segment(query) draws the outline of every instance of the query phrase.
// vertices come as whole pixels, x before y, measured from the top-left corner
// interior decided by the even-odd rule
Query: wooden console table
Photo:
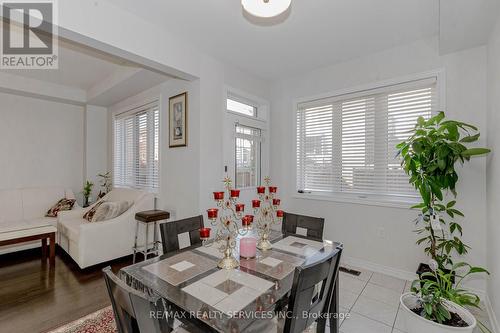
[[[49,252],[49,258],[50,266],[53,267],[55,266],[55,235],[57,231],[56,227],[48,225],[49,226],[45,226],[23,229],[11,230],[0,232],[0,246],[4,246],[24,243],[39,240],[41,240],[42,257],[42,261],[47,261],[47,252]],[[49,251],[47,251],[47,238],[50,242],[50,247]]]

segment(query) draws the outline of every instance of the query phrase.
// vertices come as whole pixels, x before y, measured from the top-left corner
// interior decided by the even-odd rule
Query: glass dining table
[[[239,259],[240,265],[237,269],[229,270],[219,269],[216,264],[223,256],[214,242],[211,246],[205,245],[187,248],[177,252],[165,254],[121,269],[119,275],[130,287],[162,300],[167,310],[167,314],[158,314],[190,323],[203,332],[262,332],[262,327],[266,327],[273,319],[276,309],[289,294],[292,288],[294,272],[296,267],[301,265],[309,258],[320,252],[336,251],[343,246],[339,243],[328,241],[319,242],[291,235],[286,237],[277,231],[272,231],[270,239],[273,244],[272,249],[264,252],[258,250],[255,259]],[[329,313],[334,315],[330,319],[330,332],[338,333],[338,320],[335,315],[338,309],[338,278],[337,280]],[[239,258],[239,238],[235,250],[235,257]]]

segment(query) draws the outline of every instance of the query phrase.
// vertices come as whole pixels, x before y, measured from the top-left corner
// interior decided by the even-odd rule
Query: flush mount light
[[[242,0],[242,5],[245,11],[254,16],[264,18],[269,18],[277,16],[285,12],[289,8],[291,4],[291,0]]]

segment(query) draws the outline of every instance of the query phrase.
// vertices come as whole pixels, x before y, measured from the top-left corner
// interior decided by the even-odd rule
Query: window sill
[[[159,188],[147,188],[130,186],[119,185],[121,186],[116,186],[112,188],[115,189],[128,189],[142,191],[150,194],[154,194],[156,196],[160,195],[159,194]]]
[[[257,186],[247,186],[249,187],[244,187],[234,188],[241,191],[256,191]]]
[[[325,201],[342,203],[346,203],[356,205],[364,205],[373,206],[394,208],[403,209],[410,209],[410,207],[419,203],[418,199],[416,200],[392,200],[388,199],[386,200],[382,200],[379,198],[367,196],[367,197],[352,196],[326,195],[317,194],[309,193],[297,193],[293,195],[292,194],[292,198],[299,199],[308,200]]]

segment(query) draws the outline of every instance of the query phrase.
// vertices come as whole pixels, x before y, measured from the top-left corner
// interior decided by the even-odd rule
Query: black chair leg
[[[329,317],[330,329],[330,333],[339,333],[339,325],[340,321],[339,314],[339,279],[340,275],[339,273],[336,279],[333,292],[333,296],[331,302],[329,311],[330,319]]]
[[[325,318],[321,318],[317,320],[316,332],[319,333],[325,333],[326,331],[326,325],[327,319]]]

